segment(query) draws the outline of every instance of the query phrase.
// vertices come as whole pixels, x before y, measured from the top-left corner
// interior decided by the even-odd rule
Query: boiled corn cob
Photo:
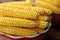
[[[0,6],[0,15],[2,15],[2,16],[18,17],[19,18],[37,19],[38,16],[39,16],[39,15],[44,13],[44,10],[42,8],[39,8],[39,7],[26,7],[25,9],[24,7],[20,6],[20,9],[18,7],[17,8],[11,7],[10,8],[7,8],[8,6],[5,7]],[[31,16],[31,15],[33,15]],[[23,9],[22,8],[23,8]],[[33,12],[33,13],[32,13]]]
[[[23,27],[35,27],[36,26],[36,22],[29,20],[16,18],[4,17],[0,17],[0,25],[12,26],[16,26]]]
[[[37,34],[37,32],[33,30],[22,28],[14,27],[4,26],[0,26],[0,32],[2,32],[10,35],[21,36],[32,36]]]
[[[48,24],[48,22],[42,21],[37,21],[37,27],[40,28],[47,28]]]
[[[37,3],[37,6],[44,8],[46,8],[50,10],[55,13],[60,13],[60,8],[58,8],[58,7],[45,2],[41,1],[35,3]]]
[[[13,4],[14,5],[10,4],[6,3],[8,4],[3,5],[5,4],[0,4],[0,7],[6,7],[13,8],[18,9],[16,8],[20,9],[31,10],[36,10],[34,11],[43,10],[42,8],[38,7],[26,6],[22,7],[24,6],[17,4],[19,5]]]
[[[24,6],[16,3],[12,5],[13,4],[6,3],[8,4],[3,5],[5,4],[0,4],[0,7],[4,7],[15,8],[16,10],[16,8],[20,9],[31,10],[37,11],[40,12],[39,10],[43,10],[43,9],[38,7],[26,6],[22,7]]]
[[[49,3],[56,6],[60,7],[60,3],[59,5],[60,1],[60,0],[35,0],[38,2],[39,1],[43,1],[47,3]]]
[[[37,13],[36,9],[34,10],[28,10],[15,8],[10,8],[4,7],[0,7],[0,15],[5,16],[15,17],[22,18],[34,19],[38,19],[36,18],[39,16],[39,12],[38,14],[39,10]],[[41,10],[40,12],[42,12]],[[13,10],[14,10],[14,11],[13,12]],[[32,12],[33,12],[33,13],[32,14]],[[32,16],[31,17],[31,15],[32,15]]]
[[[51,13],[51,11],[49,11],[49,10],[38,7],[24,7],[20,6],[19,8],[19,5],[16,9],[13,5],[12,7],[10,6],[4,6],[6,7],[0,6],[0,15],[5,16],[15,17],[22,18],[35,19],[37,19],[40,14],[44,14],[44,13],[48,15],[52,14]],[[8,7],[10,8],[7,8]],[[14,11],[13,12],[13,10],[14,10]],[[32,12],[33,12],[33,13],[32,14]],[[31,17],[31,15],[32,15],[32,16]]]
[[[31,10],[35,10],[39,12],[42,10],[44,12],[45,10],[46,14],[51,14],[51,11],[47,9],[39,7],[38,7],[26,6],[18,4],[21,2],[9,2],[4,4],[2,4],[4,3],[0,4],[0,7],[4,7],[5,8],[6,7],[13,8],[17,9],[16,8],[20,9],[24,9],[27,10],[25,9]],[[23,4],[25,4],[24,2]],[[23,6],[25,7],[22,7]]]
[[[48,16],[42,15],[40,16],[39,16],[38,20],[41,21],[49,21],[51,18]]]
[[[46,11],[47,14],[51,13],[51,11],[47,9],[39,7],[35,6],[37,7],[33,6],[35,7],[30,6],[26,6],[18,4],[21,2],[6,2],[8,3],[2,4],[4,3],[0,4],[0,7],[4,7],[15,8],[23,9],[27,10],[25,9],[31,10],[35,10],[39,11],[42,10]],[[24,2],[23,4],[25,4]],[[23,6],[25,7],[22,7]]]

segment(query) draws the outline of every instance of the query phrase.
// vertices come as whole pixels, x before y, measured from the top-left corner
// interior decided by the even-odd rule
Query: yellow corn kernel
[[[29,20],[16,18],[4,17],[0,17],[0,25],[12,26],[16,26],[23,27],[35,27],[36,26],[36,22]]]
[[[37,34],[36,31],[24,28],[13,27],[7,26],[0,26],[0,32],[2,32],[10,35],[19,36],[32,36]]]
[[[41,1],[35,3],[37,3],[37,6],[44,8],[46,8],[50,10],[55,13],[60,13],[60,8],[58,8],[58,7],[45,2]]]
[[[37,21],[37,27],[40,28],[46,28],[48,26],[48,22],[42,21]]]
[[[39,16],[38,20],[41,21],[49,21],[51,18],[48,16],[42,15],[40,16]]]
[[[41,1],[45,1],[43,2],[49,3],[56,6],[60,7],[60,6],[59,2],[60,4],[60,0],[36,0],[36,2]]]

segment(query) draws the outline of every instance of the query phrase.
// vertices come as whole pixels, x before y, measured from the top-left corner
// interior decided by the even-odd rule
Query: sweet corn
[[[48,22],[42,21],[37,21],[37,27],[40,28],[47,28],[48,24]]]
[[[51,11],[47,9],[35,6],[34,7],[30,6],[28,6],[20,5],[20,3],[24,4],[27,3],[28,4],[30,2],[26,3],[28,2],[6,2],[8,3],[4,3],[0,4],[0,7],[4,7],[13,8],[17,9],[16,8],[20,9],[24,9],[27,10],[25,9],[32,10],[38,10],[38,11],[42,10],[46,11],[47,14],[51,13]],[[30,1],[31,0],[27,0],[29,1]]]
[[[16,18],[4,17],[0,17],[0,25],[12,26],[16,26],[23,27],[35,27],[36,26],[36,22],[29,20]]]
[[[0,4],[0,7],[4,7],[4,8],[7,8],[6,10],[8,10],[8,8],[10,8],[9,10],[11,9],[12,10],[14,8],[15,11],[17,9],[17,10],[25,9],[26,10],[32,11],[33,10],[34,12],[36,11],[38,12],[41,13],[42,10],[44,14],[44,10],[46,13],[45,14],[51,14],[51,11],[47,9],[44,8],[41,8],[41,7],[24,6],[24,5],[20,5],[20,2],[7,2],[7,3],[2,3],[2,4]],[[24,2],[21,3],[25,4]],[[8,7],[8,8],[7,7]],[[18,9],[17,9],[18,8]],[[28,11],[27,11],[28,12]],[[31,13],[30,14],[31,14]]]
[[[56,6],[60,7],[60,3],[59,5],[60,1],[60,0],[35,0],[38,2],[39,1],[43,1],[47,3],[49,3]]]
[[[39,12],[41,13],[43,11],[39,11],[35,9],[36,10],[28,10],[15,8],[10,8],[4,7],[0,7],[0,15],[4,16],[15,17],[21,18],[34,19],[38,19],[36,18],[40,15]],[[38,11],[38,12],[37,13],[37,11]],[[33,12],[33,13],[32,14],[32,12]],[[32,16],[31,17],[31,15],[32,15]]]
[[[24,28],[13,27],[7,26],[0,26],[0,32],[2,32],[10,35],[19,36],[32,36],[37,34],[37,32],[36,31]]]
[[[24,7],[20,6],[16,8],[15,7],[11,7],[9,6],[11,8],[7,8],[8,6],[4,7],[0,6],[0,15],[13,17],[23,18],[32,19],[37,19],[39,15],[44,13],[44,10],[42,8],[36,7],[28,7],[30,6],[26,7],[27,6]],[[33,13],[32,14],[32,12],[33,12]]]
[[[12,7],[8,6],[10,7],[6,6],[4,7],[0,6],[0,15],[5,16],[15,17],[22,18],[33,19],[37,19],[40,14],[44,14],[45,12],[46,15],[50,15],[51,13],[52,12],[48,10],[40,7],[27,7],[29,6],[25,7],[22,7],[22,6],[15,8],[16,7]],[[7,9],[7,7],[8,7],[8,8]],[[14,11],[13,12],[13,10],[14,10]],[[32,14],[32,12],[33,12],[33,13]],[[32,15],[32,16],[31,17],[31,15]]]
[[[37,6],[44,8],[46,8],[50,10],[55,13],[60,13],[60,8],[58,8],[58,7],[45,2],[41,1],[35,3],[37,3]]]

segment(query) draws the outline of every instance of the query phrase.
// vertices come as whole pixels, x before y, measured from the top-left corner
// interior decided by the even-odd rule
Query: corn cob
[[[23,27],[35,27],[36,26],[36,22],[29,20],[16,18],[4,17],[0,17],[0,25],[12,26],[16,26]]]
[[[48,16],[42,15],[40,16],[39,16],[38,20],[41,21],[49,21],[51,18]]]
[[[0,32],[2,32],[10,35],[19,36],[32,36],[38,33],[36,31],[24,28],[13,27],[7,26],[0,26]]]
[[[13,4],[6,3],[8,4],[3,5],[5,4],[0,4],[0,7],[4,7],[13,8],[17,9],[16,8],[20,9],[31,10],[37,11],[40,12],[39,10],[44,10],[42,8],[38,7],[26,6],[22,7],[24,6],[16,3],[12,5]]]
[[[8,5],[10,4],[2,5],[4,4],[0,5],[0,8],[8,8],[6,7],[10,8],[14,9],[12,8],[19,9],[28,10],[32,11],[31,10],[35,11],[40,12],[42,9],[43,12],[44,9],[40,7],[38,7],[26,6],[23,7],[22,5]],[[39,10],[40,10],[40,11],[39,11]]]
[[[22,5],[21,5],[17,4],[19,5],[13,4],[14,5],[10,4],[6,3],[8,4],[3,5],[5,4],[0,4],[0,7],[5,7],[12,8],[16,8],[28,10],[42,10],[42,8],[37,7],[27,6],[22,7],[24,6]]]
[[[0,15],[7,16],[15,17],[24,18],[33,19],[37,19],[37,16],[41,14],[42,13],[43,14],[44,13],[44,9],[39,7],[32,7],[26,6],[28,7],[24,6],[26,7],[18,6],[19,7],[15,6],[15,8],[12,4],[11,6],[6,5],[5,7],[1,6],[0,7]],[[8,7],[10,8],[7,8]],[[17,8],[16,9],[16,7],[17,7]],[[33,12],[33,13],[32,14],[32,12]],[[31,15],[32,15],[32,16],[31,17]]]
[[[37,4],[37,6],[49,9],[50,10],[55,13],[60,13],[60,8],[58,8],[58,7],[47,3],[42,1],[36,2]]]
[[[37,27],[40,28],[46,28],[48,26],[48,22],[42,21],[37,21]]]
[[[7,6],[5,7],[0,6],[0,15],[3,15],[3,16],[18,17],[19,18],[37,19],[40,14],[44,14],[44,13],[48,15],[50,15],[51,14],[51,11],[47,10],[47,9],[44,9],[39,7],[25,7],[25,8],[21,6],[20,7],[14,8],[13,6],[12,7],[10,6],[9,7]],[[15,10],[13,11],[13,10]],[[32,13],[32,12],[34,12]],[[31,15],[33,15],[31,16]],[[8,8],[7,7],[8,7]]]
[[[2,4],[4,3],[0,4],[0,7],[7,7],[12,8],[10,7],[15,8],[23,9],[27,10],[25,9],[31,10],[35,10],[39,11],[42,10],[46,11],[47,15],[49,13],[51,13],[51,11],[47,9],[39,7],[35,7],[34,5],[34,7],[28,6],[20,5],[20,2],[9,2],[4,4]],[[26,3],[21,2],[24,4]],[[25,7],[22,7],[23,6]]]
[[[60,3],[59,5],[60,1],[60,0],[36,0],[36,2],[43,1],[47,3],[49,3],[56,6],[60,7]]]
[[[23,9],[27,10],[25,9],[31,10],[35,10],[39,12],[40,12],[42,9],[44,13],[45,10],[46,14],[51,14],[51,11],[47,9],[39,7],[34,7],[21,5],[19,3],[21,2],[9,2],[4,4],[2,4],[4,3],[0,4],[0,7],[4,7],[13,8]],[[23,4],[25,4],[24,2]],[[22,7],[23,6],[25,7]]]
[[[40,13],[36,12],[36,8],[35,10],[27,10],[15,8],[10,8],[4,7],[0,7],[0,15],[5,16],[15,17],[22,18],[35,19],[37,19],[37,17],[39,14]],[[42,12],[41,10],[40,12]],[[33,12],[33,13],[32,14],[32,12]],[[32,15],[32,16],[31,17],[31,15]]]

